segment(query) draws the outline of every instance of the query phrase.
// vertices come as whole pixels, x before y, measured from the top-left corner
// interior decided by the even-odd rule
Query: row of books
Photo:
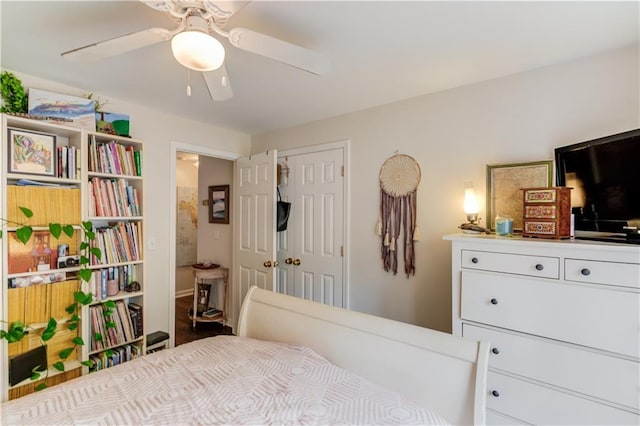
[[[57,177],[71,179],[80,179],[80,166],[79,149],[75,147],[62,146],[58,146],[56,150],[57,156]]]
[[[6,185],[7,205],[6,218],[9,223],[24,223],[27,219],[19,207],[29,208],[34,215],[27,222],[32,226],[46,226],[50,223],[81,224],[80,193],[80,188],[32,186]]]
[[[65,308],[74,302],[74,292],[79,289],[79,284],[77,279],[51,283],[13,288],[8,289],[8,304],[9,308],[7,322],[21,321],[26,324],[41,323],[45,323],[52,317],[58,319],[66,318],[69,315],[65,312]]]
[[[101,260],[92,255],[92,265],[118,263],[136,261],[142,259],[141,243],[142,231],[140,222],[119,222],[111,227],[95,228],[95,239],[91,241],[91,246],[99,248],[102,254]]]
[[[136,339],[142,335],[142,308],[139,304],[131,303],[127,304],[122,300],[115,301],[115,306],[110,315],[106,316],[105,313],[106,307],[101,304],[92,306],[89,308],[91,323],[91,330],[90,351],[98,351],[107,349],[126,344]],[[110,327],[106,325],[111,323],[116,326]],[[96,334],[98,334],[102,337],[98,339]]]
[[[89,360],[93,361],[93,365],[90,369],[90,372],[94,372],[126,362],[139,357],[143,355],[141,345],[129,344],[113,349],[110,353],[104,352],[90,356]]]
[[[102,179],[94,176],[89,182],[89,216],[116,217],[124,217],[141,216],[141,210],[137,188],[127,184],[126,180],[122,179]]]
[[[141,151],[135,151],[132,146],[126,146],[112,141],[104,143],[97,142],[94,135],[89,142],[89,171],[100,173],[104,173],[135,176],[142,176],[141,163]]]
[[[111,267],[93,271],[90,279],[88,283],[89,291],[92,295],[94,300],[100,301],[108,298],[107,281],[116,280],[118,285],[118,291],[125,291],[128,287],[135,279],[135,266],[131,264],[114,267]]]

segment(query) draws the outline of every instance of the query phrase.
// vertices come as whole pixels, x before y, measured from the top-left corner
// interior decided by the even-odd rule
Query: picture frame
[[[229,197],[230,189],[230,185],[226,185],[208,186],[209,223],[229,224],[230,202]]]
[[[513,221],[513,232],[521,232],[523,227],[523,193],[522,188],[547,187],[552,187],[553,160],[548,160],[522,163],[491,165],[486,165],[487,191],[487,200],[486,205],[487,213],[486,228],[495,231],[495,220],[497,216],[510,217]]]
[[[26,174],[56,177],[56,135],[14,128],[8,128],[8,172]]]

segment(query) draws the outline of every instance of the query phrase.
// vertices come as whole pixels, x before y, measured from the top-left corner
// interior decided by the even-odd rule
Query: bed
[[[270,292],[254,287],[247,293],[240,313],[237,336],[216,336],[158,352],[121,365],[78,378],[2,405],[1,424],[340,424],[484,424],[488,343],[468,340],[431,330]]]

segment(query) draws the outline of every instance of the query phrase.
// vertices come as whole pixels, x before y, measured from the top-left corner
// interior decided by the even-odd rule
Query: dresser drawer
[[[463,336],[478,340],[489,341],[491,345],[489,367],[502,370],[568,389],[640,410],[640,363],[586,350],[580,347],[563,344],[550,340],[543,340],[463,323]]]
[[[597,425],[616,425],[631,424],[638,425],[640,421],[640,416],[629,411],[622,410],[549,388],[490,371],[488,377],[488,385],[487,408],[535,424]],[[494,396],[495,391],[500,396]]]
[[[462,269],[470,269],[490,271],[547,278],[559,279],[559,267],[560,263],[559,258],[553,257],[538,256],[467,250],[462,250],[461,255]]]
[[[635,288],[640,288],[640,264],[607,262],[575,259],[565,259],[565,280],[588,283],[604,284],[621,286]]]
[[[461,271],[461,318],[472,321],[609,351],[640,358],[640,293],[610,290],[602,287],[595,287],[567,284],[561,282],[471,271]]]

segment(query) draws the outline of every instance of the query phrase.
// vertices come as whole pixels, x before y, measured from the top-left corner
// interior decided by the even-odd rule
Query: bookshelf
[[[55,335],[47,343],[47,387],[95,370],[81,363],[97,359],[102,369],[145,353],[143,310],[144,305],[143,216],[142,141],[89,131],[51,122],[1,114],[2,126],[0,140],[0,217],[9,221],[3,225],[0,243],[0,273],[2,280],[0,319],[4,330],[10,322],[21,321],[28,325],[31,332],[18,342],[9,343],[4,339],[0,340],[0,374],[1,400],[13,399],[33,392],[40,381],[8,379],[11,360],[42,345],[39,334],[46,329],[50,318],[55,318],[58,324]],[[87,267],[79,264],[83,234],[83,222],[91,222],[96,235],[91,244],[101,249],[103,257],[90,259],[91,278],[87,283],[79,278],[80,270]],[[74,292],[80,290],[94,294],[92,304],[81,307],[79,328],[73,327],[65,308],[74,302]],[[111,323],[105,332],[100,346],[95,345],[95,332],[99,324],[92,324],[91,315],[100,310],[104,324]],[[33,232],[25,245],[19,241],[22,223],[31,226]],[[66,231],[56,238],[49,228],[50,223],[62,224]],[[65,348],[73,348],[70,355],[63,360],[64,370],[55,367],[61,360],[58,354]],[[28,209],[34,214],[27,219],[21,207]],[[85,345],[74,345],[79,337]],[[72,235],[67,235],[68,228],[74,229]],[[139,322],[132,324],[132,318],[139,318]],[[29,156],[22,154],[29,149]]]
[[[95,132],[86,132],[87,143],[86,208],[87,220],[91,221],[96,236],[91,245],[100,249],[103,256],[99,259],[92,255],[90,266],[92,274],[85,291],[92,292],[95,302],[84,308],[85,325],[88,338],[84,347],[85,359],[90,359],[94,364],[88,371],[95,371],[115,365],[143,355],[146,351],[143,316],[144,296],[144,269],[142,235],[143,230],[142,199],[143,188],[142,169],[142,141]],[[110,307],[105,301],[112,302]]]

